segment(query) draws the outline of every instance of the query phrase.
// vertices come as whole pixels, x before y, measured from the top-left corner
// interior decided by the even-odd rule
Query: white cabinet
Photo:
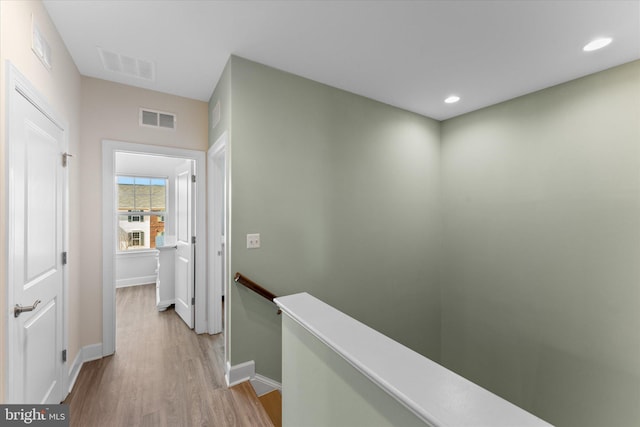
[[[165,246],[156,248],[159,250],[158,265],[158,271],[156,283],[156,304],[158,311],[163,311],[172,304],[174,304],[175,298],[174,292],[175,268],[175,254],[176,250],[175,246]]]

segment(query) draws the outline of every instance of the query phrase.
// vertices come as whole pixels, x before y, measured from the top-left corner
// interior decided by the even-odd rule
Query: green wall
[[[280,296],[305,291],[437,361],[440,354],[440,290],[438,286],[438,258],[440,250],[438,198],[439,125],[436,121],[277,70],[237,57],[231,57],[232,110],[231,167],[231,253],[232,273],[239,271]],[[255,359],[257,372],[277,380],[281,379],[281,325],[274,306],[248,291],[233,285],[230,297],[230,352],[232,365]],[[246,233],[261,233],[261,249],[246,250]]]
[[[283,315],[282,325],[284,354],[283,355],[283,382],[292,392],[285,391],[282,396],[283,417],[282,424],[286,426],[325,427],[425,427],[429,426],[395,398],[355,368],[340,355],[287,315]]]
[[[640,422],[640,62],[635,62],[443,122],[441,159],[444,231],[444,248],[442,270],[442,363],[451,369],[557,426],[633,426]]]
[[[640,172],[640,62],[631,63],[465,115],[441,123],[233,56],[211,100],[226,99],[222,123],[211,134],[211,144],[225,128],[231,131],[232,273],[239,271],[280,295],[306,291],[557,426],[630,426],[640,419]],[[281,322],[273,306],[234,284],[228,298],[231,364],[255,360],[257,373],[280,381]],[[246,250],[245,234],[261,232],[262,249]]]

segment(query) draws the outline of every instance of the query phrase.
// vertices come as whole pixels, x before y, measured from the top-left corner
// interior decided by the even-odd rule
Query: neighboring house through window
[[[140,215],[129,215],[128,218],[128,222],[144,222],[144,216]]]
[[[128,233],[128,241],[129,247],[142,246],[144,246],[144,232],[142,231],[133,231]]]
[[[116,213],[118,225],[118,251],[150,249],[163,244],[167,197],[167,178],[159,177],[147,177],[117,176],[117,196],[118,204]]]

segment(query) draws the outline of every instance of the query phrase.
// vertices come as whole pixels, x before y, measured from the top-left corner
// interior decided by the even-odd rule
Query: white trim
[[[62,131],[62,144],[64,152],[68,152],[69,142],[69,126],[66,120],[61,119],[56,112],[30,81],[7,59],[5,63],[6,77],[5,118],[5,186],[3,190],[7,196],[5,216],[6,220],[6,235],[5,250],[7,255],[6,282],[7,286],[6,295],[6,307],[11,307],[15,304],[13,292],[13,266],[14,258],[12,249],[15,243],[15,237],[13,227],[14,219],[11,200],[13,179],[11,162],[12,157],[10,131],[11,125],[11,114],[14,110],[16,91],[27,99]],[[7,309],[5,332],[4,358],[5,362],[5,403],[17,401],[13,393],[14,377],[16,373],[14,367],[15,362],[11,351],[15,338],[11,320],[11,310]],[[63,222],[62,229],[63,251],[69,252],[69,171],[66,167],[63,172],[63,193],[62,210]],[[63,266],[62,293],[61,297],[62,305],[62,346],[60,350],[68,348],[68,302],[69,277],[68,264]],[[64,374],[66,363],[62,363],[58,378],[62,385],[63,394],[68,385],[68,377]]]
[[[101,342],[96,344],[88,345],[80,349],[69,369],[67,379],[68,388],[67,389],[67,393],[71,393],[82,367],[84,363],[102,358],[102,346]]]
[[[228,387],[230,387],[252,379],[255,375],[255,362],[253,360],[236,365],[232,366],[228,361],[225,367],[225,379]]]
[[[165,300],[157,302],[156,305],[157,311],[165,311],[170,305],[175,304],[175,299],[170,299],[172,300]]]
[[[82,348],[77,353],[75,358],[68,371],[67,382],[68,386],[66,389],[67,394],[71,393],[72,390],[79,375],[82,366],[84,362],[82,358]]]
[[[97,343],[95,344],[89,345],[82,347],[82,352],[83,362],[87,362],[100,359],[102,358],[103,351],[103,347],[102,343]]]
[[[225,365],[225,378],[228,388],[249,380],[257,395],[261,396],[275,390],[282,391],[282,385],[278,382],[267,377],[255,373],[255,362],[253,360],[232,366],[228,361]]]
[[[267,377],[263,376],[259,374],[255,374],[253,378],[250,379],[251,385],[253,386],[254,390],[259,397],[269,393],[275,390],[282,391],[282,384],[278,382]]]
[[[207,293],[206,278],[207,253],[206,244],[206,153],[201,151],[118,141],[104,139],[102,143],[102,193],[103,201],[102,214],[104,219],[102,230],[103,260],[103,356],[115,353],[116,340],[114,268],[115,263],[116,233],[115,215],[115,187],[114,183],[115,169],[115,152],[125,152],[143,154],[151,154],[190,159],[196,161],[196,174],[199,178],[196,187],[196,236],[198,236],[195,261],[197,266],[206,266],[196,270],[195,285],[195,333],[202,333],[207,332],[206,310],[206,297]]]
[[[152,284],[155,283],[157,279],[157,275],[147,275],[149,276],[144,276],[124,279],[120,279],[116,281],[116,288],[120,288],[136,286]]]
[[[226,286],[225,282],[219,285],[212,275],[217,273],[214,268],[218,263],[218,249],[222,248],[222,256],[228,279],[230,275],[229,254],[228,246],[224,240],[228,242],[229,230],[229,201],[226,197],[228,193],[228,178],[227,133],[226,130],[212,146],[207,153],[208,176],[207,176],[208,213],[213,225],[209,227],[207,239],[208,249],[208,293],[209,297],[207,310],[208,316],[208,332],[214,335],[223,331],[222,312],[222,296],[227,293],[222,291],[222,286]],[[225,210],[223,214],[225,218],[221,218],[216,205],[220,200],[224,201]],[[216,225],[221,223],[225,223],[224,238],[218,234]],[[224,161],[224,169],[221,173],[216,161]],[[223,190],[221,195],[220,188]]]
[[[232,298],[230,290],[233,282],[233,271],[231,270],[232,262],[232,252],[233,244],[231,234],[233,220],[232,209],[233,211],[232,200],[232,194],[233,190],[232,181],[232,156],[233,148],[231,142],[231,135],[225,131],[227,143],[225,151],[226,177],[226,204],[227,208],[226,239],[225,249],[227,254],[226,261],[226,268],[229,273],[224,287],[225,303],[226,310],[224,310],[224,323],[226,331],[224,334],[224,357],[225,363],[230,364],[231,356],[231,308]]]
[[[121,258],[147,257],[155,255],[158,253],[159,249],[135,249],[124,251],[120,251],[116,253],[118,258],[123,257]]]

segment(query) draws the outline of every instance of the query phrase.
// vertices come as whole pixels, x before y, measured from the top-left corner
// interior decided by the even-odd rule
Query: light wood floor
[[[224,372],[223,336],[197,335],[185,325],[172,308],[160,313],[155,308],[155,284],[118,289],[116,294],[117,314],[117,342],[115,355],[84,364],[72,392],[64,402],[70,405],[71,427],[168,426],[242,426],[253,427],[273,425],[248,382],[232,388],[225,387]]]
[[[259,400],[266,411],[271,420],[275,427],[282,427],[282,398],[281,393],[277,390],[272,391],[259,397]]]

